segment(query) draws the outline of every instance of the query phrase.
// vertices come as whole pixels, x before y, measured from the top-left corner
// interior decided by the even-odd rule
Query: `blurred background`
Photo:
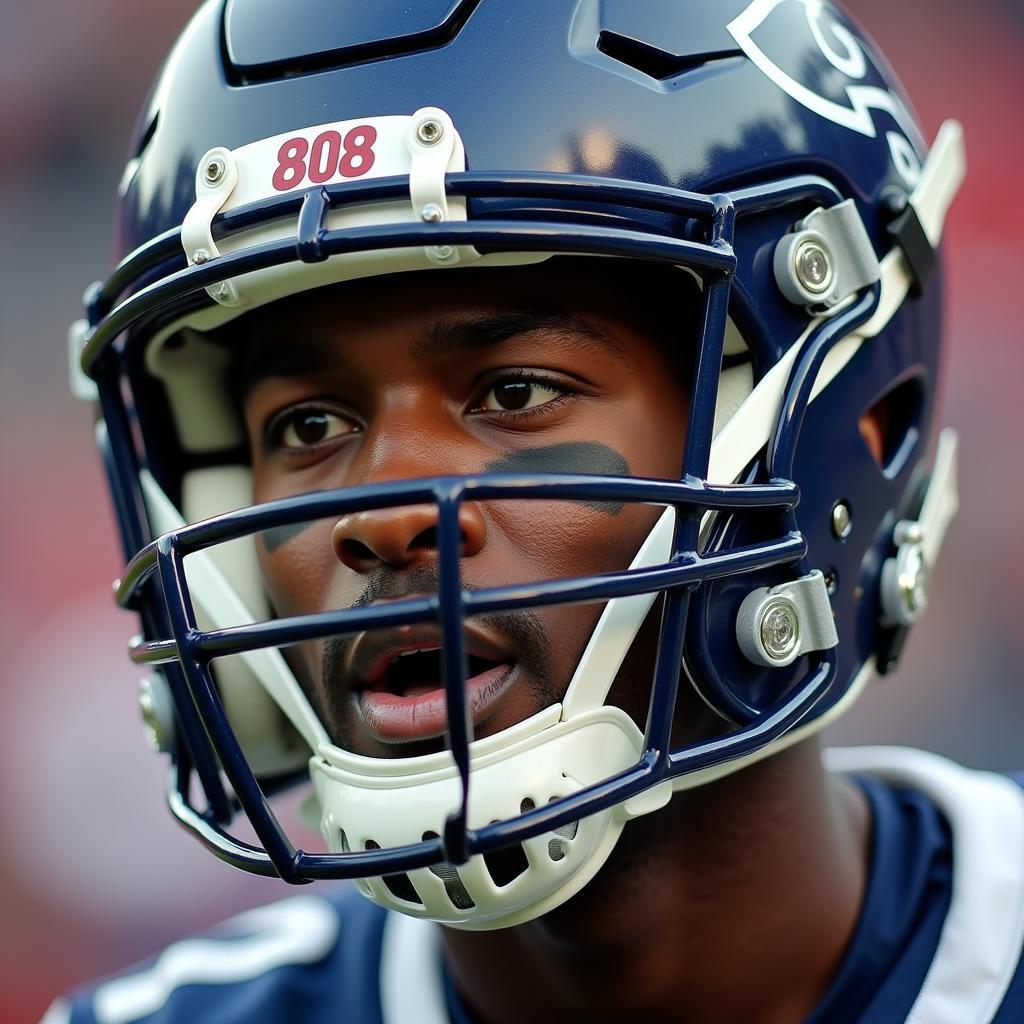
[[[282,896],[287,887],[225,868],[174,826],[161,801],[164,765],[147,748],[136,714],[136,677],[123,652],[134,622],[112,605],[109,583],[121,567],[92,440],[90,413],[67,394],[65,331],[80,312],[81,287],[110,270],[108,238],[115,192],[133,120],[161,59],[194,7],[194,1],[52,0],[8,5],[0,45],[0,503],[0,959],[0,1022],[36,1021],[55,992],[148,955],[172,939],[249,905]],[[858,707],[832,732],[835,742],[896,742],[927,746],[976,766],[1023,769],[1024,643],[1020,581],[1024,576],[1024,355],[1018,291],[1024,286],[1024,204],[1016,202],[1024,160],[1019,101],[1024,95],[1024,9],[1019,0],[849,0],[853,11],[882,45],[910,92],[930,139],[945,116],[965,122],[972,171],[950,218],[950,332],[943,419],[962,430],[962,510],[947,543],[932,609],[913,634],[899,675],[873,685]]]

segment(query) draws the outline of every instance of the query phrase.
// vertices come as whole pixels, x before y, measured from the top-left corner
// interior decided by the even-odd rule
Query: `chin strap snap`
[[[917,621],[927,606],[929,579],[950,522],[958,510],[959,504],[957,477],[958,437],[955,431],[947,429],[940,435],[935,464],[918,520],[900,520],[894,528],[893,537],[896,553],[884,562],[881,575],[880,600],[886,623],[908,627]]]

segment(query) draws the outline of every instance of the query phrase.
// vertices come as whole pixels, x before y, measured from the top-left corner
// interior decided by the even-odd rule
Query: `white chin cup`
[[[367,897],[386,908],[468,930],[489,930],[523,923],[557,907],[581,889],[604,864],[628,819],[664,806],[671,795],[671,784],[663,784],[633,800],[541,834],[493,855],[477,855],[458,867],[447,864],[410,871],[407,875],[357,880],[354,885]],[[508,730],[471,744],[468,826],[477,829],[571,795],[634,765],[639,758],[644,737],[626,713],[615,707],[603,707],[560,722],[561,706],[553,706]],[[414,758],[384,759],[354,755],[333,746],[323,744],[311,763],[311,774],[322,810],[322,830],[332,851],[383,849],[409,845],[443,833],[444,821],[460,805],[461,781],[449,751]]]

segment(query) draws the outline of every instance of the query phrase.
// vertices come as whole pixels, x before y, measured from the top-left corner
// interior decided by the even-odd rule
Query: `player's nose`
[[[397,508],[365,511],[341,516],[332,532],[332,547],[338,559],[349,568],[361,573],[368,573],[384,565],[398,570],[419,562],[437,559],[439,539],[438,525],[439,514],[437,505],[425,504]],[[460,556],[469,557],[483,549],[488,526],[479,505],[465,501],[459,507]]]

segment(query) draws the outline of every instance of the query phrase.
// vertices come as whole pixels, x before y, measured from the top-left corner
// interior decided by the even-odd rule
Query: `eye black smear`
[[[528,473],[571,473],[623,477],[630,475],[629,465],[621,454],[608,446],[595,442],[566,442],[544,447],[530,448],[510,453],[486,465],[487,472]],[[312,523],[297,523],[271,528],[262,533],[264,547],[271,554],[310,527]],[[622,511],[623,503],[597,500],[576,502],[615,515]]]
[[[262,533],[263,544],[268,553],[272,554],[283,545],[306,530],[313,524],[306,522],[302,522],[271,528]]]
[[[623,477],[630,475],[629,465],[621,454],[608,446],[595,442],[566,442],[538,448],[528,448],[510,453],[488,464],[486,468],[488,472],[531,473],[573,473]],[[581,501],[577,503],[616,515],[622,510],[622,503],[605,501]]]

